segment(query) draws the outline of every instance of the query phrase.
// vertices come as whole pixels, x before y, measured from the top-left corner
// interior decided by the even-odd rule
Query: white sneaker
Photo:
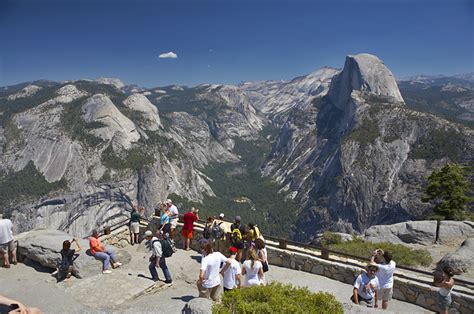
[[[111,274],[112,272],[113,271],[106,269],[108,270],[104,270],[103,269],[102,274]]]
[[[115,267],[119,267],[122,266],[122,263],[118,262],[115,262],[114,265]]]

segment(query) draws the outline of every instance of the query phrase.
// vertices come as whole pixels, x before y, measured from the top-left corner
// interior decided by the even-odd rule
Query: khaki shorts
[[[220,302],[220,297],[223,291],[220,284],[216,286],[211,288],[207,288],[201,287],[203,286],[198,287],[199,293],[199,297],[210,299],[211,299],[216,302]]]
[[[132,222],[130,226],[130,232],[135,234],[139,233],[139,231],[140,223],[138,222]]]
[[[178,225],[178,221],[179,219],[177,218],[175,219],[171,219],[170,224],[171,224],[171,228],[176,229],[177,223]]]
[[[391,288],[385,288],[378,290],[378,299],[381,300],[385,301],[389,301],[392,299],[393,291],[393,287]]]
[[[0,253],[3,254],[8,252],[12,252],[15,248],[15,241],[13,240],[7,243],[1,244],[0,245]]]

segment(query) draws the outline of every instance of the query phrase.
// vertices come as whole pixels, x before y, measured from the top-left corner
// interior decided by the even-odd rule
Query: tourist
[[[221,272],[223,278],[223,282],[224,292],[237,288],[241,288],[241,267],[239,262],[235,259],[237,251],[237,248],[233,247],[229,247],[229,254],[230,264],[224,272],[224,269]]]
[[[170,222],[171,226],[170,231],[170,237],[173,241],[174,237],[174,230],[176,229],[178,222],[179,218],[179,214],[178,210],[176,206],[172,204],[172,200],[171,199],[167,199],[166,203],[170,216]]]
[[[19,313],[24,314],[22,313],[29,314],[40,314],[42,313],[41,309],[28,307],[23,304],[20,302],[9,298],[2,295],[0,295],[0,313]]]
[[[378,270],[376,274],[379,282],[378,299],[382,301],[382,308],[387,310],[388,306],[388,302],[392,299],[393,291],[393,276],[395,271],[396,265],[395,261],[392,260],[392,256],[390,252],[378,249],[373,252],[371,262],[380,261],[377,262],[378,266]]]
[[[253,242],[255,242],[255,240],[260,238],[263,240],[264,240],[263,236],[260,231],[257,225],[253,223],[249,223],[248,226],[249,233],[250,237],[250,240]]]
[[[116,261],[115,253],[113,249],[109,247],[104,248],[99,239],[99,233],[97,230],[93,230],[92,235],[89,239],[90,251],[93,256],[98,259],[103,261],[103,267],[102,274],[110,274],[112,271],[109,269],[112,264],[112,268],[116,268],[122,265],[122,263]]]
[[[17,265],[17,260],[15,242],[13,236],[13,225],[10,219],[4,219],[2,214],[0,214],[0,256],[3,260],[3,265],[2,267],[6,268],[10,268],[10,255],[12,260],[12,264]]]
[[[236,258],[239,262],[242,261],[244,246],[244,236],[246,233],[245,227],[241,225],[241,218],[240,216],[236,216],[233,224],[231,225],[230,230],[231,228],[230,240],[231,244],[237,248],[238,250],[236,257]]]
[[[170,234],[171,230],[170,217],[170,213],[167,207],[162,207],[163,213],[160,218],[160,224],[159,231],[161,231],[165,234]]]
[[[257,256],[258,260],[262,263],[262,269],[264,273],[268,271],[269,270],[267,256],[267,249],[266,249],[264,240],[260,238],[259,238],[255,240],[255,244]]]
[[[222,292],[221,286],[220,271],[225,272],[229,266],[232,260],[226,258],[222,253],[213,251],[213,247],[211,242],[206,242],[208,243],[204,244],[202,253],[204,257],[202,258],[199,276],[197,283],[199,293],[199,297],[211,299],[216,302],[220,302],[220,296]],[[221,264],[226,262],[226,266],[221,270]]]
[[[258,260],[257,255],[255,250],[249,249],[247,253],[246,259],[242,266],[242,275],[244,278],[244,282],[243,286],[248,287],[262,284],[264,276],[262,263]]]
[[[350,299],[356,304],[366,305],[368,307],[378,307],[378,301],[377,299],[378,295],[377,291],[379,288],[379,283],[377,278],[376,273],[378,269],[378,265],[372,262],[367,265],[366,270],[368,272],[362,272],[356,279],[353,286],[353,294]]]
[[[208,217],[207,217],[205,225],[203,231],[203,238],[207,240],[209,240],[210,240],[211,236],[211,232],[213,223],[215,218],[211,216],[210,216]],[[205,241],[207,242],[209,241]]]
[[[159,280],[158,274],[156,269],[157,265],[157,261],[159,266],[162,270],[165,278],[164,282],[168,284],[172,283],[172,279],[171,274],[166,264],[165,257],[162,250],[162,245],[160,240],[162,239],[162,233],[157,231],[157,236],[153,238],[153,234],[149,229],[144,234],[147,241],[147,246],[152,253],[151,257],[149,259],[150,263],[149,268],[152,280],[157,281]]]
[[[198,214],[199,210],[192,207],[190,212],[186,213],[183,217],[183,220],[182,235],[184,239],[183,244],[183,249],[187,251],[190,250],[190,244],[193,237],[193,232],[194,224],[199,218]]]
[[[139,234],[140,220],[141,216],[139,212],[138,211],[136,206],[133,206],[129,223],[130,232],[131,240],[131,245],[138,244],[139,244]]]
[[[454,273],[453,269],[449,266],[445,266],[442,272],[438,278],[435,277],[435,285],[439,287],[438,296],[438,301],[439,313],[443,314],[447,314],[452,301],[451,293],[453,289],[454,285],[454,278],[453,280]]]
[[[71,277],[71,275],[75,276],[76,278],[81,279],[82,278],[79,273],[78,269],[74,265],[74,261],[77,256],[76,253],[82,249],[78,241],[74,237],[71,241],[67,240],[64,241],[62,250],[60,251],[61,257],[61,261],[58,268],[58,273],[57,280],[58,282]],[[71,245],[75,242],[76,248],[71,250]]]

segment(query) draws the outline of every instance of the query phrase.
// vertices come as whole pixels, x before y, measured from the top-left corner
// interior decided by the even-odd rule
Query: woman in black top
[[[78,252],[82,249],[79,243],[76,239],[72,239],[71,241],[67,240],[63,242],[63,248],[60,252],[61,256],[61,261],[58,268],[58,282],[66,278],[70,278],[72,274],[78,279],[82,278],[79,273],[78,269],[74,265],[74,261],[76,256],[76,252]],[[76,248],[71,250],[71,244],[76,242]]]

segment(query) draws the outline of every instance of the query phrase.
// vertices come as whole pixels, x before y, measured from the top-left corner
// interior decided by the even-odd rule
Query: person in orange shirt
[[[99,234],[98,230],[93,230],[92,235],[89,239],[90,251],[93,256],[98,259],[103,261],[103,269],[102,274],[109,274],[112,272],[109,268],[111,263],[112,268],[116,268],[122,265],[122,263],[116,261],[115,253],[111,247],[104,248],[99,239],[98,240]]]

